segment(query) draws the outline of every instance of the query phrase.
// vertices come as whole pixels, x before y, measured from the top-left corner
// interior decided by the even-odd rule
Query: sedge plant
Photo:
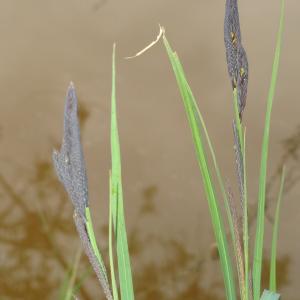
[[[228,242],[223,226],[224,221],[220,211],[220,204],[216,196],[217,185],[213,181],[211,173],[215,170],[224,200],[227,213],[236,262],[239,286],[240,299],[245,300],[252,299],[256,300],[263,299],[278,299],[279,295],[276,291],[276,250],[280,205],[284,182],[284,173],[283,171],[275,217],[272,242],[270,280],[269,290],[265,290],[261,297],[261,281],[262,257],[264,242],[265,203],[268,151],[271,114],[278,72],[283,30],[284,10],[284,0],[281,1],[281,8],[280,21],[275,52],[265,118],[265,124],[262,145],[259,184],[258,206],[255,241],[253,256],[253,264],[251,269],[249,254],[248,217],[247,205],[246,150],[245,127],[242,122],[242,116],[246,103],[248,75],[248,65],[246,53],[242,45],[237,4],[237,0],[226,0],[224,35],[228,68],[228,72],[232,83],[233,91],[234,117],[233,125],[234,139],[234,148],[236,156],[236,164],[242,211],[242,231],[243,241],[242,246],[239,237],[240,233],[237,229],[237,218],[231,192],[226,192],[216,159],[215,153],[202,116],[187,80],[184,71],[177,54],[172,49],[165,35],[162,37],[173,71],[175,75],[191,130],[198,162],[209,207],[214,232],[218,248],[226,293],[226,298],[232,300],[237,299],[234,275],[234,266],[230,258]],[[209,167],[205,145],[205,141],[208,145],[213,164],[213,168]]]
[[[250,253],[249,238],[247,187],[246,148],[246,130],[242,118],[246,103],[248,79],[248,64],[246,52],[242,43],[237,4],[237,0],[226,0],[224,34],[228,71],[233,91],[233,104],[234,116],[232,124],[233,129],[235,160],[239,188],[240,210],[236,207],[232,190],[229,186],[226,187],[218,165],[215,152],[202,115],[186,78],[183,67],[176,53],[172,49],[166,37],[164,30],[161,30],[164,46],[176,79],[184,106],[191,131],[198,163],[208,204],[214,233],[218,248],[226,295],[227,300],[235,300],[239,298],[243,300],[277,300],[280,296],[277,291],[276,278],[276,249],[278,233],[280,206],[284,185],[284,168],[282,172],[282,177],[275,215],[271,250],[270,281],[269,287],[262,292],[261,287],[262,258],[264,243],[265,202],[269,138],[272,107],[277,79],[282,41],[284,12],[284,0],[281,0],[281,14],[266,110],[261,156],[255,242],[253,253]],[[88,201],[88,190],[86,173],[77,114],[77,100],[74,85],[70,84],[67,94],[64,119],[64,134],[61,149],[53,152],[53,162],[59,179],[63,184],[74,207],[74,221],[84,250],[87,255],[108,300],[134,300],[134,294],[125,223],[121,170],[121,159],[116,110],[115,49],[115,44],[113,48],[112,71],[111,124],[111,149],[112,165],[109,174],[109,257],[110,277],[97,244]],[[75,284],[76,265],[66,283],[66,299],[70,299],[72,288]],[[231,256],[230,243],[225,231],[226,219],[229,226],[235,260],[234,264]],[[216,192],[220,189],[226,211],[227,219],[221,213],[221,205]],[[235,281],[235,271],[238,278],[238,290]],[[207,159],[209,154],[212,159],[212,167]],[[214,182],[212,175],[215,171],[217,182]],[[251,265],[250,258],[253,254],[253,261]],[[242,216],[242,226],[239,225],[240,220]],[[114,262],[116,253],[117,263]],[[209,150],[207,154],[206,144]]]
[[[102,287],[107,300],[119,300],[119,292],[122,300],[133,300],[134,296],[125,222],[122,185],[121,174],[121,161],[116,112],[115,71],[115,45],[113,48],[112,81],[111,118],[111,144],[112,166],[109,175],[110,179],[109,192],[110,196],[109,223],[109,256],[111,279],[111,283],[100,251],[97,244],[88,200],[88,188],[84,157],[81,144],[79,124],[77,112],[78,108],[78,102],[73,83],[70,84],[67,93],[64,118],[64,134],[61,149],[53,152],[53,160],[56,172],[59,179],[63,184],[74,207],[74,221],[84,250],[91,264]],[[65,299],[69,299],[71,294],[71,287],[74,286],[74,274],[69,281]],[[114,265],[114,249],[116,251],[119,282],[119,291],[118,289]]]

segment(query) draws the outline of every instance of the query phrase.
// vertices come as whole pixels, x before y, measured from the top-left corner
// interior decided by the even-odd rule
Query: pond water
[[[111,55],[113,42],[117,42],[117,98],[126,217],[128,231],[136,299],[224,299],[223,285],[206,201],[185,114],[168,60],[161,42],[144,55],[132,60],[122,59],[141,49],[157,36],[159,22],[166,28],[167,37],[181,59],[190,83],[204,117],[215,148],[222,173],[237,195],[231,124],[232,117],[231,86],[227,74],[223,36],[224,1],[142,1],[76,0],[28,1],[0,0],[0,7],[0,100],[0,267],[0,299],[58,299],[59,291],[80,246],[72,218],[72,205],[54,173],[51,161],[52,150],[60,145],[62,135],[64,99],[68,84],[72,80],[75,84],[79,100],[82,138],[89,179],[90,204],[100,246],[107,259],[108,207],[108,174],[110,166],[110,132]],[[279,288],[285,299],[296,300],[300,265],[299,253],[300,249],[298,222],[300,215],[299,155],[300,151],[299,88],[300,50],[299,36],[300,3],[287,0],[284,42],[273,111],[268,170],[269,175],[266,229],[264,282],[266,286],[275,198],[279,188],[279,171],[284,164],[287,169],[286,190],[282,205],[278,254]],[[254,237],[255,227],[254,219],[257,195],[259,165],[264,116],[279,17],[279,2],[252,0],[239,3],[243,40],[248,56],[250,73],[247,104],[243,119],[247,129],[247,156],[251,228],[250,238]],[[80,299],[98,299],[102,293],[83,254],[77,278],[83,282],[79,294]]]

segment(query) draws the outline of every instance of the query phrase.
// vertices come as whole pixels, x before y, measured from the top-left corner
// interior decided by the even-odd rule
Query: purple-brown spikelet
[[[63,184],[74,207],[74,221],[83,247],[97,276],[106,296],[107,300],[113,300],[112,294],[106,274],[105,266],[100,263],[93,249],[92,244],[87,229],[86,209],[88,206],[88,185],[84,159],[80,137],[80,131],[77,111],[78,109],[77,97],[73,83],[70,83],[67,93],[64,116],[64,131],[62,145],[60,151],[53,151],[53,161],[56,172],[59,179]]]
[[[226,52],[226,56],[228,72],[233,88],[237,88],[238,92],[238,106],[240,118],[241,118],[246,104],[247,91],[248,79],[248,65],[247,56],[244,48],[242,44],[242,39],[240,27],[239,16],[238,9],[237,0],[226,0],[225,12],[224,25],[224,40]]]
[[[85,215],[85,209],[88,205],[88,189],[85,165],[80,138],[80,132],[77,112],[78,108],[77,99],[73,82],[69,86],[67,93],[64,116],[64,132],[62,144],[60,151],[53,151],[53,161],[58,177],[63,184],[72,202],[77,213],[84,217]]]

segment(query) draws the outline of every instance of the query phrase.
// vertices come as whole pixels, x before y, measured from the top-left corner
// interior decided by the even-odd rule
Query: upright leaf
[[[199,127],[199,115],[197,115],[196,101],[195,100],[185,77],[183,69],[177,55],[172,50],[165,36],[164,35],[163,39],[166,50],[176,78],[186,112],[189,123],[192,133],[193,140],[195,145],[196,155],[203,180],[204,188],[207,198],[209,206],[214,232],[218,247],[225,286],[227,298],[231,300],[236,299],[236,294],[233,273],[229,252],[227,240],[221,215],[219,205],[217,201],[207,162],[203,141],[202,133]]]
[[[116,240],[119,277],[121,296],[122,300],[134,300],[134,295],[130,262],[128,247],[123,204],[123,195],[121,175],[121,163],[119,139],[117,122],[116,107],[115,75],[115,44],[113,48],[112,69],[112,87],[111,110],[111,151],[112,159],[111,182],[111,209],[114,228],[114,232]]]
[[[276,208],[274,223],[273,228],[272,242],[271,253],[270,274],[270,284],[269,288],[271,292],[276,292],[276,260],[278,233],[279,221],[279,217],[281,201],[283,193],[283,190],[285,178],[285,170],[283,167],[282,174],[280,188],[279,192],[278,197]]]
[[[261,286],[262,255],[263,253],[264,229],[265,207],[266,180],[269,138],[271,115],[273,101],[277,79],[279,64],[281,48],[281,44],[283,32],[284,18],[284,0],[281,0],[281,12],[279,28],[272,71],[271,81],[269,91],[267,103],[267,107],[265,119],[265,123],[263,139],[262,145],[261,160],[260,168],[259,185],[258,205],[257,218],[257,223],[255,241],[254,255],[253,262],[253,286],[254,300],[258,300],[260,296]]]

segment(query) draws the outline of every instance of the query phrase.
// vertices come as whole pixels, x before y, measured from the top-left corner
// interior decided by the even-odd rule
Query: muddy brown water
[[[0,104],[0,196],[0,299],[58,299],[60,288],[80,246],[72,220],[72,207],[62,187],[56,179],[51,162],[51,151],[61,143],[64,96],[69,82],[74,80],[79,99],[83,142],[88,171],[91,207],[100,246],[107,258],[108,174],[110,162],[109,130],[110,112],[111,54],[113,41],[117,41],[117,100],[122,159],[125,204],[136,299],[224,299],[223,285],[218,260],[215,255],[213,234],[190,133],[173,75],[161,43],[137,59],[127,61],[122,58],[133,54],[156,37],[159,22],[165,26],[169,40],[180,56],[190,83],[207,123],[224,177],[236,189],[233,159],[231,121],[232,117],[231,92],[225,62],[223,39],[224,1],[126,1],[94,0],[28,1],[2,0],[0,4]],[[278,171],[284,163],[287,168],[287,186],[282,206],[278,255],[279,288],[285,299],[297,300],[300,263],[299,220],[300,216],[299,195],[300,140],[299,101],[299,29],[300,5],[298,1],[287,1],[284,43],[272,118],[269,164],[269,200],[267,210],[265,256],[265,275],[268,267],[272,215],[274,211],[274,197],[278,190]],[[247,153],[250,211],[254,216],[257,193],[260,147],[264,114],[279,14],[279,1],[239,1],[243,41],[248,54],[250,73],[248,97],[244,120],[247,127]],[[79,294],[80,299],[100,299],[102,294],[83,254],[77,281],[84,280]],[[251,238],[255,228],[252,222]],[[264,274],[264,284],[269,281]]]

